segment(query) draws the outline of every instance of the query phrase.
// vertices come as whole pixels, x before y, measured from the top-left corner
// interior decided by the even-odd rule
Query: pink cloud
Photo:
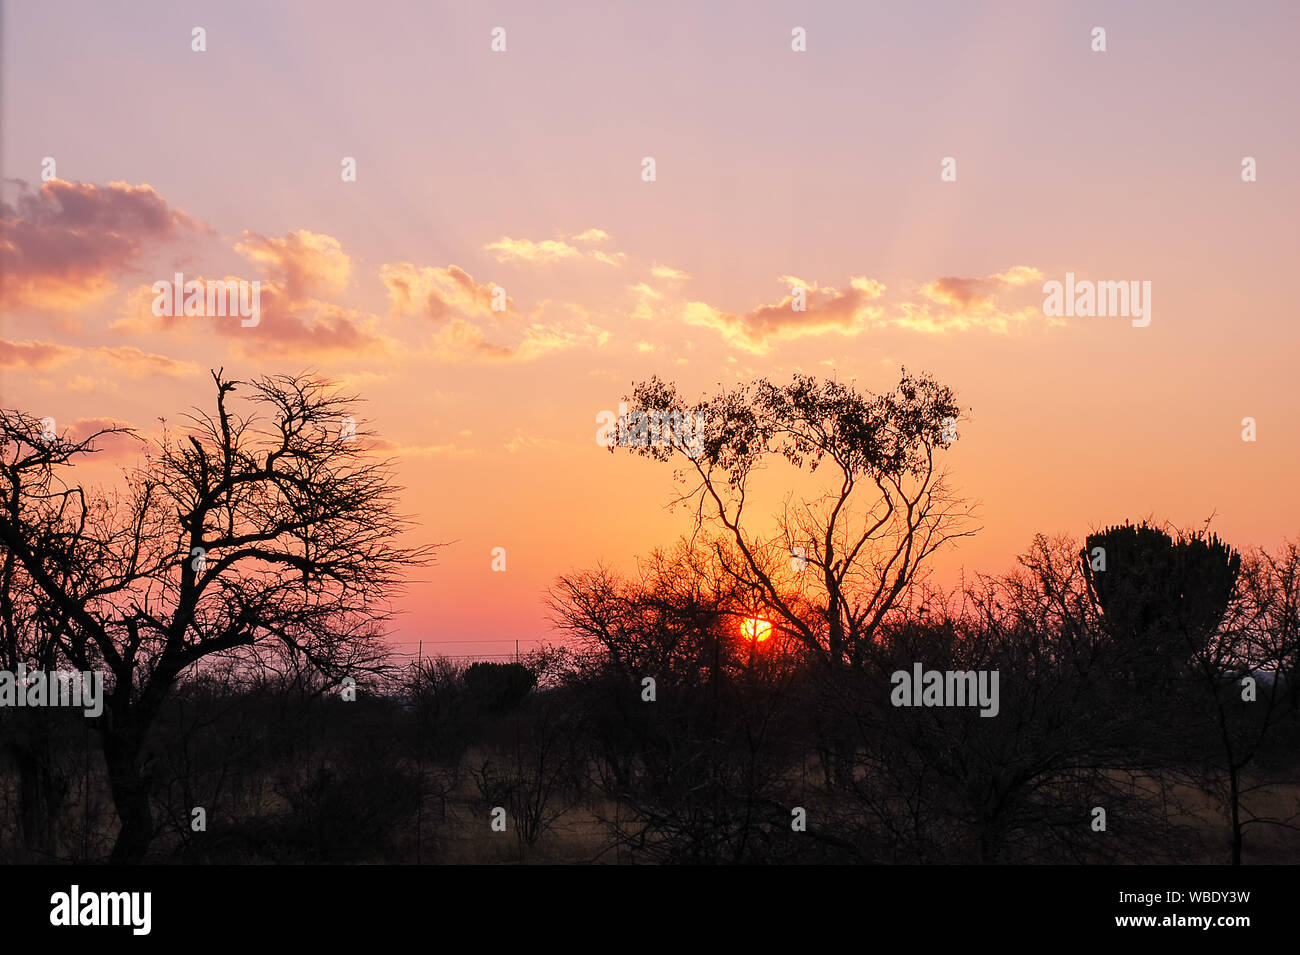
[[[210,231],[206,225],[167,203],[151,186],[112,182],[104,186],[55,180],[44,183],[36,193],[19,181],[20,194],[13,204],[0,202],[0,303],[7,307],[43,310],[78,309],[113,292],[116,277],[129,270],[148,245],[166,241],[185,231]]]

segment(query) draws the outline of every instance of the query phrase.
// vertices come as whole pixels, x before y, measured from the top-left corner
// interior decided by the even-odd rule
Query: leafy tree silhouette
[[[506,663],[474,662],[465,670],[463,678],[466,688],[474,699],[490,713],[503,713],[514,709],[537,684],[537,673],[520,663]]]
[[[1088,537],[1083,559],[1088,569],[1088,578],[1112,637],[1133,663],[1130,676],[1144,686],[1167,687],[1185,668],[1189,659],[1201,650],[1224,618],[1241,568],[1241,554],[1212,534],[1182,533],[1176,537],[1145,521],[1109,527]],[[1090,559],[1099,547],[1104,551],[1104,571]]]
[[[861,392],[850,384],[798,374],[782,386],[761,378],[688,405],[675,386],[656,377],[634,384],[629,401],[631,431],[620,439],[634,453],[662,462],[676,461],[683,490],[675,499],[695,512],[695,538],[711,549],[725,575],[751,594],[750,601],[777,633],[797,641],[822,668],[831,701],[839,695],[832,687],[846,672],[861,668],[874,640],[922,579],[936,550],[972,533],[973,507],[952,492],[939,458],[959,437],[955,426],[962,413],[953,391],[928,375],[910,375],[904,368],[896,387],[884,393]],[[752,478],[770,465],[782,463],[803,474],[809,493],[789,496],[772,529],[765,532],[747,506],[753,498]],[[829,723],[823,729],[838,780],[849,783],[850,739]],[[691,441],[680,431],[665,436],[665,423],[691,422]],[[828,713],[830,723],[851,724],[852,713]]]

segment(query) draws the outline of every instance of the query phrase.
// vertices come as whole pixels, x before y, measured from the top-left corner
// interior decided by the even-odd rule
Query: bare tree
[[[1268,764],[1274,737],[1284,723],[1295,724],[1300,696],[1300,547],[1289,541],[1276,556],[1262,549],[1250,552],[1242,563],[1242,570],[1223,623],[1196,643],[1191,662],[1185,706],[1201,716],[1217,751],[1214,758],[1198,760],[1204,768],[1195,775],[1202,788],[1218,796],[1228,813],[1232,864],[1241,865],[1246,832],[1262,825],[1300,831],[1300,809],[1284,817],[1253,812],[1254,799],[1277,787],[1286,789],[1296,784],[1293,760],[1282,761],[1276,776]]]
[[[23,527],[31,550],[39,556],[39,572],[59,589],[80,595],[91,585],[74,549],[75,532],[95,520],[92,510],[98,502],[90,502],[82,491],[61,481],[60,469],[76,456],[93,453],[98,439],[131,433],[126,429],[108,427],[79,440],[57,436],[44,420],[19,411],[0,409],[0,519],[5,527]],[[56,857],[59,819],[68,788],[67,776],[60,771],[50,736],[59,715],[46,707],[2,710],[5,747],[19,775],[19,831],[27,856],[47,862]],[[20,664],[36,670],[53,671],[60,662],[58,637],[69,626],[69,608],[45,598],[30,569],[19,558],[19,553],[0,539],[0,669],[15,674]]]
[[[595,789],[608,800],[593,808],[609,832],[609,848],[630,852],[632,858],[669,862],[752,862],[791,857],[797,846],[788,839],[791,803],[784,798],[792,767],[807,751],[794,737],[800,700],[790,689],[805,653],[799,643],[771,633],[760,648],[743,636],[740,621],[747,612],[747,590],[723,569],[713,548],[694,547],[687,540],[669,551],[657,550],[639,563],[637,576],[628,579],[605,570],[561,577],[550,596],[555,625],[577,639],[581,662],[562,687],[585,742]],[[647,707],[641,680],[654,677],[657,702]]]
[[[121,825],[111,860],[136,863],[146,855],[153,833],[146,745],[151,726],[180,675],[207,657],[275,643],[333,681],[377,667],[382,656],[378,641],[390,612],[386,599],[402,584],[405,569],[431,560],[432,547],[401,547],[394,541],[410,522],[398,514],[390,462],[366,454],[366,431],[341,427],[355,403],[318,376],[273,376],[250,382],[246,411],[236,410],[232,396],[241,384],[214,371],[215,409],[186,415],[182,434],[166,430],[142,466],[130,472],[124,494],[111,497],[55,477],[93,447],[93,440],[33,438],[27,418],[14,412],[2,418],[5,442],[20,449],[0,463],[0,490],[7,503],[0,515],[0,545],[29,578],[64,658],[83,671],[104,667],[113,677],[100,727],[110,786]]]

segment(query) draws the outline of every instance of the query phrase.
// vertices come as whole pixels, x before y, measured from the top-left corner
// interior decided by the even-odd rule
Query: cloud
[[[533,263],[547,263],[581,257],[583,252],[561,240],[545,240],[538,242],[525,239],[513,239],[509,237],[504,237],[485,246],[485,250],[493,254],[499,262],[518,260]]]
[[[439,330],[430,343],[430,357],[438,360],[453,361],[471,360],[488,363],[525,362],[536,360],[550,354],[586,346],[600,346],[607,342],[610,333],[588,322],[533,322],[520,330],[511,343],[504,344],[487,341],[482,328],[457,318]],[[534,314],[541,314],[555,307],[581,309],[566,302],[562,307],[545,301]]]
[[[513,299],[506,297],[506,312],[496,312],[491,309],[495,284],[477,282],[468,272],[458,266],[418,267],[407,261],[382,265],[379,275],[388,291],[391,313],[398,315],[417,314],[432,318],[439,327],[429,342],[427,357],[434,360],[492,362],[531,361],[548,354],[606,340],[609,334],[590,323],[590,312],[575,303],[544,300],[537,304],[522,324],[518,322],[502,323],[504,317],[520,318]],[[491,339],[484,326],[492,329]]]
[[[65,436],[72,440],[78,441],[85,440],[99,431],[128,426],[114,419],[105,417],[79,418],[65,429],[61,427],[56,427],[61,436]]]
[[[32,341],[14,342],[0,339],[0,367],[14,367],[41,370],[67,362],[80,354],[80,349],[49,342]]]
[[[999,304],[999,293],[1040,282],[1044,276],[1038,269],[1027,266],[1016,266],[1006,271],[985,277],[944,277],[921,285],[920,293],[924,301],[902,303],[899,314],[890,320],[896,326],[930,334],[938,334],[978,329],[1004,334],[1031,321],[1044,318],[1040,305],[1005,308]]]
[[[168,241],[185,232],[211,232],[206,225],[167,203],[151,186],[112,182],[103,186],[55,180],[43,183],[36,193],[18,179],[20,193],[13,204],[0,202],[0,306],[41,310],[77,310],[108,295],[116,289],[116,278],[131,268],[147,246]]]
[[[161,330],[183,338],[195,329],[210,328],[214,333],[230,340],[245,355],[321,355],[335,353],[353,357],[391,352],[391,342],[379,333],[378,319],[367,312],[346,308],[331,301],[346,292],[353,265],[338,239],[326,234],[297,229],[281,237],[269,237],[246,230],[233,248],[257,268],[258,278],[228,275],[218,280],[186,272],[186,281],[258,282],[258,324],[244,326],[242,316],[154,316],[152,309],[155,296],[150,286],[140,286],[129,291],[120,317],[109,326],[110,330],[144,334]]]
[[[336,354],[353,358],[387,354],[394,350],[391,341],[380,334],[377,316],[341,306],[329,300],[345,292],[351,273],[351,260],[335,237],[299,229],[276,239],[245,231],[235,250],[260,268],[259,321],[255,326],[244,326],[238,318],[208,318],[218,334],[229,338],[244,355]]]
[[[516,239],[506,236],[483,247],[500,262],[521,262],[535,264],[551,264],[562,261],[588,259],[617,267],[627,260],[627,253],[596,250],[583,251],[563,239],[551,239],[536,241],[525,239]],[[610,237],[604,230],[593,228],[568,238],[576,242],[587,243],[605,242]]]
[[[664,295],[646,283],[642,282],[629,287],[636,297],[636,305],[629,314],[633,319],[649,320],[654,318],[663,311],[661,303]]]
[[[1021,265],[983,277],[942,277],[919,286],[919,298],[886,308],[882,301],[886,287],[875,279],[852,277],[848,288],[822,287],[794,276],[781,276],[780,283],[793,290],[777,303],[762,306],[744,314],[727,313],[706,302],[690,301],[681,306],[680,314],[687,324],[717,329],[727,343],[754,354],[766,354],[774,342],[829,333],[854,336],[872,327],[891,326],[929,334],[939,334],[977,329],[1004,334],[1035,320],[1044,321],[1039,304],[1010,307],[1000,303],[1000,297],[1042,282],[1043,274],[1036,268]],[[664,313],[663,294],[643,283],[631,287],[639,295],[633,318],[652,318]],[[806,289],[806,311],[793,310],[795,288]]]
[[[196,363],[178,360],[163,355],[144,352],[138,348],[130,346],[106,347],[95,349],[95,354],[107,360],[128,377],[133,379],[158,376],[178,378],[204,374],[204,369]]]
[[[187,332],[202,320],[194,317],[187,317],[182,314],[157,316],[153,314],[153,303],[157,297],[151,285],[141,285],[129,289],[124,296],[117,318],[108,325],[108,331],[142,334],[164,331],[176,338],[188,338]],[[220,281],[241,281],[237,276],[227,276]],[[196,276],[186,275],[187,281]]]
[[[61,390],[68,393],[82,393],[103,395],[108,394],[117,394],[120,390],[118,382],[112,379],[87,377],[83,375],[77,375],[70,380],[60,383]]]
[[[515,454],[521,449],[543,447],[552,447],[559,446],[561,442],[553,438],[525,434],[522,428],[517,428],[514,437],[507,440],[504,446],[508,453]]]
[[[281,238],[269,238],[246,230],[243,234],[244,241],[236,244],[235,250],[260,268],[270,280],[281,287],[289,302],[296,303],[326,296],[337,296],[346,289],[351,270],[351,261],[335,237],[298,229]]]
[[[1005,272],[996,274],[991,277],[1002,284],[1013,287],[1038,283],[1044,278],[1043,274],[1039,269],[1028,266],[1015,266]]]
[[[89,456],[88,461],[122,460],[139,456],[145,449],[144,441],[140,437],[127,434],[108,434],[95,438],[93,444],[96,453]],[[82,441],[102,430],[131,427],[128,423],[105,417],[79,418],[65,429],[60,425],[56,425],[56,430],[63,436],[74,441]]]
[[[675,281],[682,281],[690,278],[689,274],[671,267],[656,264],[652,266],[651,271],[653,276],[662,280]]]
[[[483,331],[479,327],[461,319],[454,319],[437,332],[431,342],[432,357],[439,359],[452,361],[462,358],[472,357],[487,361],[508,360],[512,357],[512,349],[485,342]]]
[[[454,443],[431,445],[415,445],[405,444],[385,438],[369,437],[366,441],[367,450],[399,457],[450,457],[459,458],[474,457],[480,455],[480,450],[475,448],[461,448]]]
[[[243,327],[238,318],[203,319],[217,323],[214,327],[217,333],[230,339],[244,355],[334,354],[352,358],[372,357],[392,353],[392,342],[380,334],[377,318],[371,314],[315,300],[296,302],[276,285],[262,286],[259,325]]]
[[[233,248],[257,268],[257,277],[227,275],[220,279],[184,272],[185,281],[237,283],[258,281],[258,323],[244,326],[242,315],[190,316],[153,314],[154,293],[151,286],[138,286],[128,291],[118,318],[109,325],[109,330],[144,335],[161,331],[183,340],[199,330],[208,330],[230,341],[243,355],[344,355],[351,358],[390,354],[394,343],[380,333],[379,319],[369,312],[347,308],[333,301],[346,292],[352,273],[352,262],[336,237],[298,229],[280,237],[269,237],[245,230]]]
[[[880,316],[882,309],[872,304],[884,294],[885,286],[876,280],[863,277],[852,277],[848,288],[843,290],[828,286],[822,287],[792,276],[782,276],[780,281],[792,290],[778,304],[762,306],[745,314],[726,313],[704,302],[694,301],[685,304],[681,314],[687,324],[712,328],[718,331],[728,343],[755,354],[767,353],[773,342],[829,333],[858,335]],[[806,310],[795,311],[795,290],[804,289]]]
[[[964,309],[979,306],[992,301],[1001,289],[1018,287],[1042,280],[1043,276],[1039,270],[1025,266],[1016,266],[1007,271],[982,278],[943,277],[921,287],[921,294],[932,302]]]
[[[144,351],[131,346],[83,348],[38,341],[12,342],[0,340],[0,366],[25,368],[38,371],[77,360],[85,371],[102,373],[105,369],[95,366],[110,365],[115,374],[133,379],[161,376],[170,377],[183,377],[201,373],[202,369],[199,365]],[[106,379],[78,375],[69,386],[70,390],[84,390],[89,382]]]
[[[469,273],[454,264],[446,267],[418,267],[409,262],[384,264],[380,270],[380,277],[388,292],[391,312],[396,315],[421,314],[441,323],[455,319],[493,319],[503,315],[492,310],[494,283],[477,283]],[[506,314],[514,311],[513,299],[506,297]]]

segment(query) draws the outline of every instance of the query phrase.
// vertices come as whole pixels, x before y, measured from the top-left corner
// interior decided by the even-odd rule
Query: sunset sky
[[[340,3],[48,3],[4,4],[0,400],[77,432],[105,419],[156,433],[157,420],[212,401],[209,367],[241,378],[318,369],[366,397],[365,416],[397,462],[405,509],[422,523],[414,541],[455,541],[409,590],[396,638],[455,653],[494,653],[551,636],[542,598],[557,574],[605,562],[623,569],[688,526],[664,508],[673,489],[670,467],[596,446],[596,416],[653,373],[672,380],[691,399],[735,382],[802,372],[888,390],[905,366],[951,385],[970,414],[948,459],[955,488],[980,503],[981,532],[938,562],[940,578],[1009,569],[1037,532],[1077,534],[1131,517],[1211,526],[1236,546],[1273,545],[1298,533],[1297,310],[1289,289],[1300,253],[1300,94],[1292,80],[1300,22],[1296,4],[798,3]],[[251,329],[228,317],[156,318],[151,285],[175,274],[262,281],[262,320]],[[1143,329],[1123,317],[1045,318],[1042,284],[1069,273],[1088,280],[1150,281],[1153,320]],[[120,448],[85,472],[94,483],[119,481]],[[807,313],[787,307],[794,282],[809,288]],[[494,285],[510,298],[505,314],[489,308]],[[490,570],[495,546],[507,548],[507,572]],[[1241,440],[1245,416],[1257,419],[1258,441]],[[1257,182],[1242,182],[1243,157],[1256,159]],[[942,158],[956,159],[956,181],[940,180]],[[356,158],[356,182],[342,181],[342,158]],[[807,52],[791,50],[793,28],[806,29]],[[642,180],[642,157],[655,158],[656,181]],[[506,52],[490,49],[496,26],[506,29]],[[1091,50],[1096,26],[1106,28],[1106,52]],[[206,51],[191,50],[194,27],[206,30]],[[44,158],[54,158],[58,178],[42,182]]]

